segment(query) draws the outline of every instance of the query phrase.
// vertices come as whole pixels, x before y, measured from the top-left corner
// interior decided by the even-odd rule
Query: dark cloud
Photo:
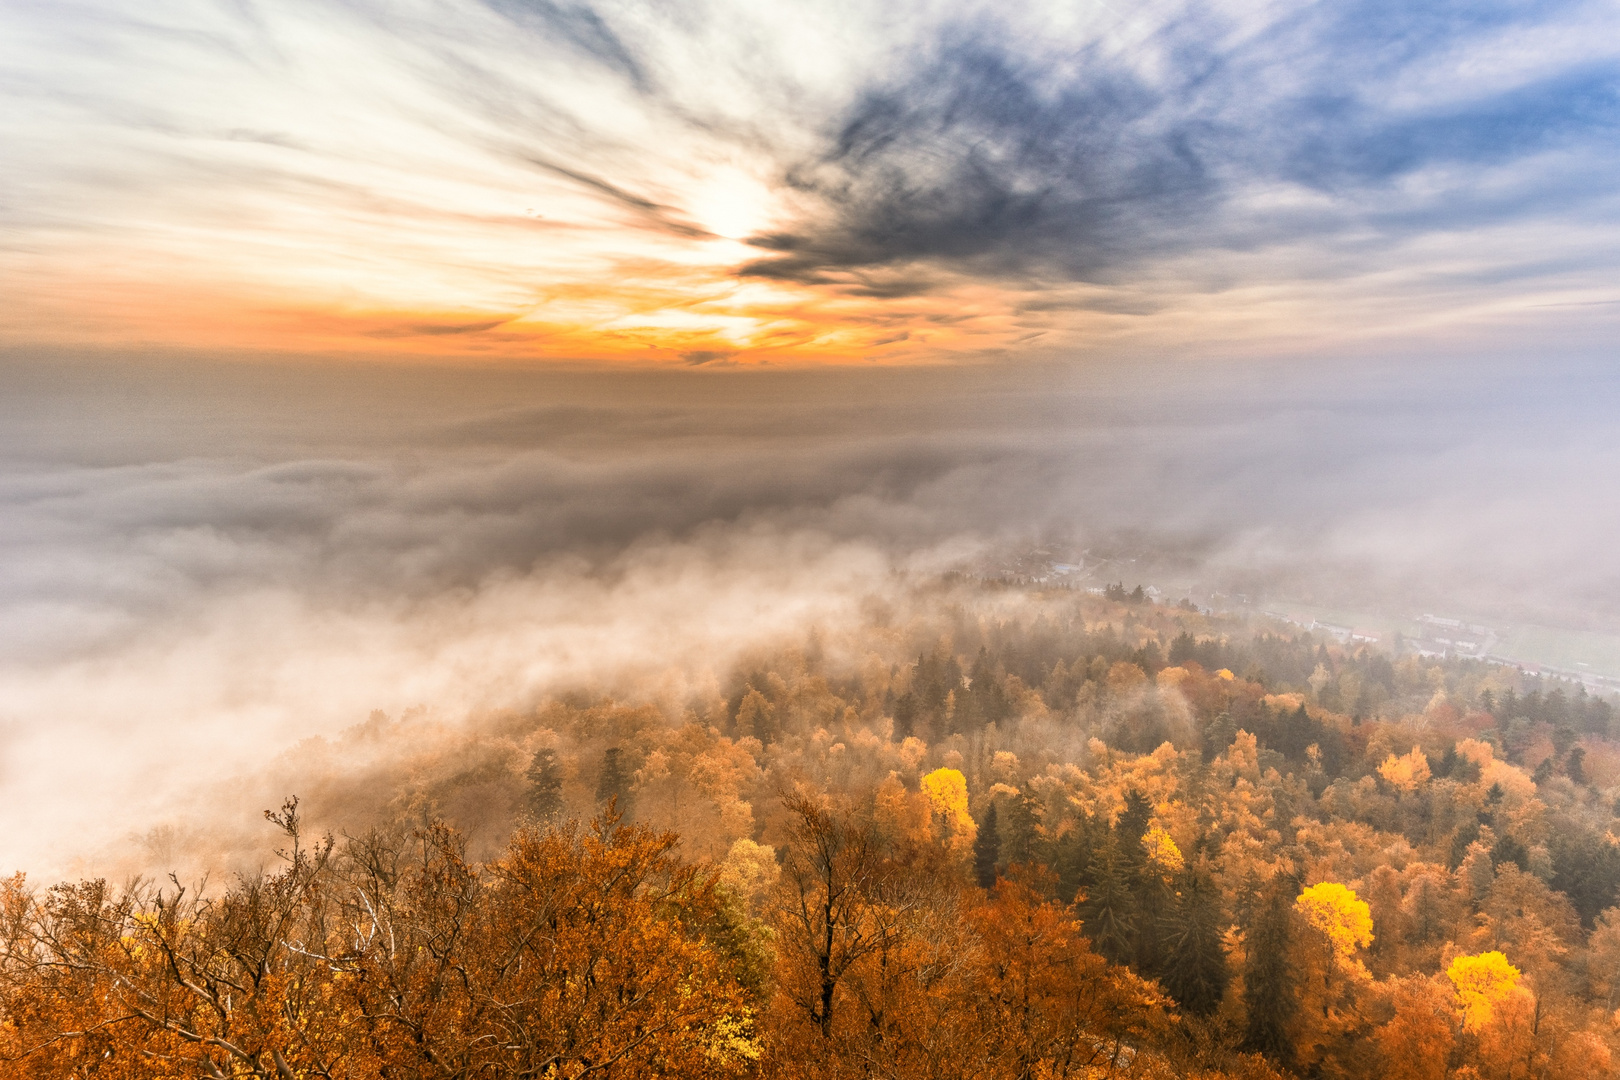
[[[487,7],[509,19],[516,26],[547,41],[559,41],[622,75],[640,90],[650,89],[650,81],[646,68],[631,46],[612,27],[603,14],[587,3],[558,3],[551,0],[486,0]]]
[[[678,210],[630,192],[600,177],[534,157],[525,157],[526,162],[546,171],[566,178],[607,197],[622,206],[636,213],[645,222],[658,230],[689,238],[706,239],[714,235],[705,229],[681,218]]]
[[[737,354],[733,351],[717,350],[691,350],[680,353],[681,361],[689,366],[721,365],[730,360]]]
[[[365,331],[366,336],[385,338],[396,338],[426,336],[451,336],[481,333],[503,325],[510,320],[502,319],[459,323],[412,323],[386,327]]]
[[[1447,86],[1435,73],[1500,34],[1540,28],[1559,15],[1540,5],[1467,6],[1362,4],[1309,6],[1261,30],[1239,33],[1214,16],[1174,18],[1130,50],[1091,45],[1062,56],[990,23],[949,29],[898,75],[877,80],[837,123],[824,153],[785,170],[784,181],[821,207],[796,228],[754,237],[750,243],[772,254],[745,264],[742,274],[807,282],[843,282],[870,294],[876,276],[891,269],[904,283],[897,295],[923,288],[919,266],[1002,279],[1114,282],[1159,258],[1212,248],[1246,248],[1310,238],[1325,244],[1372,229],[1390,246],[1427,231],[1568,211],[1572,202],[1608,197],[1620,122],[1620,64],[1586,61],[1521,77],[1463,75]],[[1256,193],[1291,186],[1327,197],[1327,202],[1258,219],[1244,201]],[[1567,154],[1561,169],[1524,182],[1513,169],[1552,150]],[[1436,181],[1408,191],[1401,182],[1427,171]]]
[[[1143,240],[1205,214],[1217,188],[1198,145],[1208,136],[1201,122],[1165,114],[1166,96],[1125,71],[1090,56],[1080,62],[1095,69],[1085,80],[1048,93],[1039,86],[1044,74],[1002,48],[966,42],[946,46],[939,58],[902,85],[875,90],[863,96],[825,157],[788,173],[788,183],[826,201],[830,218],[810,231],[758,237],[753,244],[781,254],[746,265],[744,274],[817,281],[831,273],[935,261],[990,274],[1045,272],[1072,278],[1090,278],[1140,250]]]

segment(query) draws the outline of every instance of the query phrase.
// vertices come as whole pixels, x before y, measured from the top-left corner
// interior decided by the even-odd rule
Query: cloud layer
[[[523,707],[545,693],[605,685],[676,702],[724,677],[738,651],[861,619],[865,604],[949,567],[994,568],[1041,542],[1148,556],[1205,585],[1257,580],[1276,592],[1410,612],[1433,606],[1487,618],[1620,626],[1620,563],[1609,540],[1620,526],[1606,491],[1620,481],[1620,452],[1610,419],[1620,394],[1614,374],[1592,364],[1528,374],[1520,368],[1254,365],[984,368],[841,372],[577,373],[314,365],[107,367],[63,362],[0,367],[0,794],[26,811],[0,862],[52,873],[71,869],[73,855],[161,819],[185,792],[245,771],[300,739],[420,705],[452,720],[475,708]]]

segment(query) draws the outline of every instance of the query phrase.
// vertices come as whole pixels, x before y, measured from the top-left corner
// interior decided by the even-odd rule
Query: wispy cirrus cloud
[[[944,28],[909,66],[861,91],[822,153],[787,170],[787,182],[815,200],[800,228],[750,240],[773,254],[747,265],[743,272],[818,284],[890,269],[926,289],[920,266],[1017,281],[1129,284],[1167,259],[1309,241],[1327,253],[1343,244],[1393,251],[1421,234],[1546,216],[1613,225],[1613,187],[1607,180],[1620,152],[1620,56],[1605,47],[1529,63],[1511,50],[1577,8],[1409,5],[1305,5],[1261,25],[1243,25],[1214,11],[1178,13],[1124,48],[1104,41],[1081,42],[1064,56],[988,20]],[[1469,67],[1471,76],[1434,86],[1434,70]],[[1546,268],[1531,262],[1522,275],[1538,277]]]

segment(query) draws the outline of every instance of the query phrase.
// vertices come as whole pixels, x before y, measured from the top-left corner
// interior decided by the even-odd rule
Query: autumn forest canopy
[[[1524,1080],[1607,1075],[1620,1028],[1620,727],[1612,702],[1505,665],[1411,655],[1133,594],[1026,590],[953,578],[868,606],[859,626],[759,644],[720,684],[677,705],[580,691],[448,725],[423,715],[374,716],[337,737],[306,740],[278,759],[275,780],[307,785],[262,821],[278,859],[262,873],[45,884],[15,876],[0,895],[0,1068],[5,1076],[520,1077],[1388,1077],[1392,1080]]]

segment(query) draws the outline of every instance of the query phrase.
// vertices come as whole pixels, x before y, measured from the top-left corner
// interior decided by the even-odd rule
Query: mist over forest
[[[14,854],[78,879],[40,891],[30,873],[0,882],[0,1068],[145,1076],[170,1064],[227,1075],[590,1075],[747,1077],[924,1076],[1569,1078],[1608,1074],[1620,979],[1620,712],[1612,695],[1510,664],[1299,626],[1244,605],[1226,612],[1147,586],[1070,580],[1049,555],[1087,538],[1064,509],[1109,498],[1107,542],[1139,553],[1105,562],[1267,578],[1227,499],[1195,503],[1193,489],[1245,464],[1212,465],[1143,388],[1115,382],[1071,398],[1161,455],[1155,469],[1189,474],[1181,535],[1143,531],[1167,486],[1088,483],[1110,466],[1040,430],[986,422],[981,442],[942,439],[928,421],[981,400],[971,373],[805,382],[807,404],[716,432],[691,383],[655,385],[672,418],[629,434],[575,385],[562,406],[450,419],[425,378],[421,439],[378,446],[362,422],[349,430],[272,431],[260,461],[174,454],[209,439],[165,424],[85,439],[87,461],[33,464],[35,521],[54,518],[56,544],[31,536],[40,567],[84,583],[56,641],[10,657],[9,698],[41,709],[11,743],[78,772],[6,780],[44,824]],[[1301,517],[1266,556],[1307,562],[1332,529]],[[1022,515],[993,522],[966,511],[987,484]],[[268,410],[239,397],[208,419],[220,426]],[[1369,565],[1393,591],[1413,566],[1392,557]],[[145,484],[140,524],[115,513],[128,489]],[[1348,580],[1318,573],[1276,587],[1351,589]],[[838,462],[825,431],[867,446]],[[86,617],[118,596],[124,622]],[[206,489],[211,525],[186,518]],[[868,390],[859,408],[816,398]],[[582,473],[600,499],[567,498]],[[64,559],[69,524],[90,542]],[[1268,489],[1249,513],[1291,501]]]
[[[758,645],[858,627],[863,612],[945,572],[1004,577],[1041,549],[1052,559],[1130,558],[1102,569],[1193,584],[1258,612],[1271,597],[1401,614],[1429,611],[1602,631],[1620,618],[1610,505],[1595,496],[1620,463],[1606,416],[1620,386],[1601,369],[1375,365],[1109,365],[855,371],[622,372],[83,361],[9,363],[1,400],[6,503],[3,664],[6,792],[30,809],[31,828],[11,835],[13,866],[62,871],[129,834],[161,826],[178,792],[245,774],[303,738],[343,730],[371,713],[425,709],[448,722],[480,710],[529,707],[549,694],[610,689],[672,700],[725,680],[735,657]]]

